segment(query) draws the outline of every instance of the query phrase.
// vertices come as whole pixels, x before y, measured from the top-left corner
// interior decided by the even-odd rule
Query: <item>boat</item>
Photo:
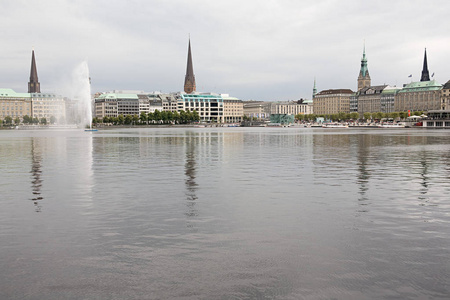
[[[395,123],[383,123],[385,124],[381,124],[376,127],[381,128],[405,128],[405,124],[397,123],[393,124]]]
[[[349,127],[348,124],[338,123],[324,123],[322,126],[322,128],[347,128]]]

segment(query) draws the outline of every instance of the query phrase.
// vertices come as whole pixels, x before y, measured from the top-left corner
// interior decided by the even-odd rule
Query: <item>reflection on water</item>
[[[358,138],[357,156],[358,160],[357,162],[358,170],[357,182],[359,189],[359,194],[360,196],[358,200],[360,205],[363,207],[369,205],[369,198],[367,197],[368,185],[370,177],[370,172],[367,165],[369,156],[370,147],[365,147],[367,140],[368,135],[359,135]],[[367,208],[361,208],[358,212],[367,212]]]
[[[42,155],[42,149],[39,143],[40,143],[39,139],[33,138],[31,141],[31,155],[32,165],[31,169],[32,179],[31,184],[32,182],[32,193],[33,195],[31,199],[34,203],[36,212],[41,212],[42,209],[41,202],[44,199],[41,194],[41,189],[43,180],[41,179],[42,169],[41,171]]]
[[[0,269],[9,271],[0,273],[0,298],[11,299],[367,299],[447,299],[449,294],[450,205],[447,198],[450,191],[450,136],[445,131],[405,130],[340,130],[277,128],[153,128],[107,130],[87,134],[83,132],[19,131],[0,131],[0,166],[4,172],[0,185],[2,193],[0,216]],[[32,199],[40,213],[36,214],[25,199]]]
[[[193,135],[188,134],[185,139],[186,156],[185,163],[185,175],[186,195],[186,199],[188,210],[186,213],[189,222],[189,220],[198,215],[198,211],[196,209],[196,200],[198,199],[196,193],[197,188],[197,184],[195,180],[196,176],[196,139],[198,138]],[[188,223],[188,227],[194,227],[192,222]]]

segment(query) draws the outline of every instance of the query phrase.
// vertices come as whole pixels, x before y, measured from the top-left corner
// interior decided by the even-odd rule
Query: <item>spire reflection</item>
[[[41,148],[37,139],[33,138],[32,141],[31,147],[32,165],[30,173],[31,173],[31,182],[32,196],[31,200],[32,200],[35,206],[35,212],[41,212],[42,207],[40,203],[44,198],[42,197],[41,192],[42,183],[43,181],[41,177],[42,173],[41,166],[42,168],[42,155]]]
[[[196,194],[197,189],[196,176],[196,167],[195,146],[196,138],[192,136],[188,136],[185,140],[186,150],[185,171],[186,201],[188,209],[185,214],[188,218],[192,218],[198,216],[198,213],[196,207],[196,202],[198,198]],[[187,227],[193,227],[193,224],[188,223]]]

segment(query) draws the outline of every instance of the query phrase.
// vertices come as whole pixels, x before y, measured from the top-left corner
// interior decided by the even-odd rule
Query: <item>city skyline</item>
[[[376,13],[357,1],[342,3],[335,1],[320,1],[310,5],[305,2],[259,2],[251,1],[238,5],[234,2],[221,3],[197,2],[195,6],[178,1],[156,5],[119,2],[102,6],[98,3],[43,2],[21,5],[20,1],[7,1],[0,5],[8,14],[0,21],[8,30],[1,33],[5,46],[2,52],[2,71],[0,75],[0,87],[26,93],[30,64],[30,52],[34,45],[42,92],[65,92],[58,90],[67,83],[75,66],[87,58],[92,80],[92,92],[115,90],[138,90],[171,92],[182,91],[186,67],[186,48],[190,33],[195,72],[197,91],[227,93],[245,100],[290,100],[311,97],[315,77],[318,91],[336,88],[348,88],[356,91],[357,81],[364,42],[372,84],[387,84],[400,86],[411,81],[420,81],[424,51],[427,47],[428,69],[438,82],[445,83],[450,77],[450,65],[445,55],[450,47],[450,39],[445,33],[449,22],[445,14],[450,5],[444,1],[410,3],[402,0],[394,3],[381,1]],[[36,14],[39,5],[42,13]]]

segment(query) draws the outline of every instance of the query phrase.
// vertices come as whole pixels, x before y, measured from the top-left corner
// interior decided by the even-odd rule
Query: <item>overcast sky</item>
[[[88,61],[92,83],[92,92],[115,90],[136,90],[169,92],[182,91],[186,69],[188,40],[190,33],[194,70],[198,91],[226,93],[244,100],[291,100],[303,98],[310,99],[315,77],[318,90],[341,88],[356,89],[364,41],[372,84],[388,84],[400,86],[412,79],[420,80],[425,46],[427,50],[429,71],[440,84],[450,80],[450,1],[446,0],[394,0],[387,1],[339,0],[239,0],[215,1],[197,0],[125,1],[103,0],[44,0],[40,1],[0,0],[1,19],[0,88],[12,88],[18,92],[27,92],[29,77],[32,46],[35,50],[41,92],[59,92],[67,84],[74,69],[84,60]]]

